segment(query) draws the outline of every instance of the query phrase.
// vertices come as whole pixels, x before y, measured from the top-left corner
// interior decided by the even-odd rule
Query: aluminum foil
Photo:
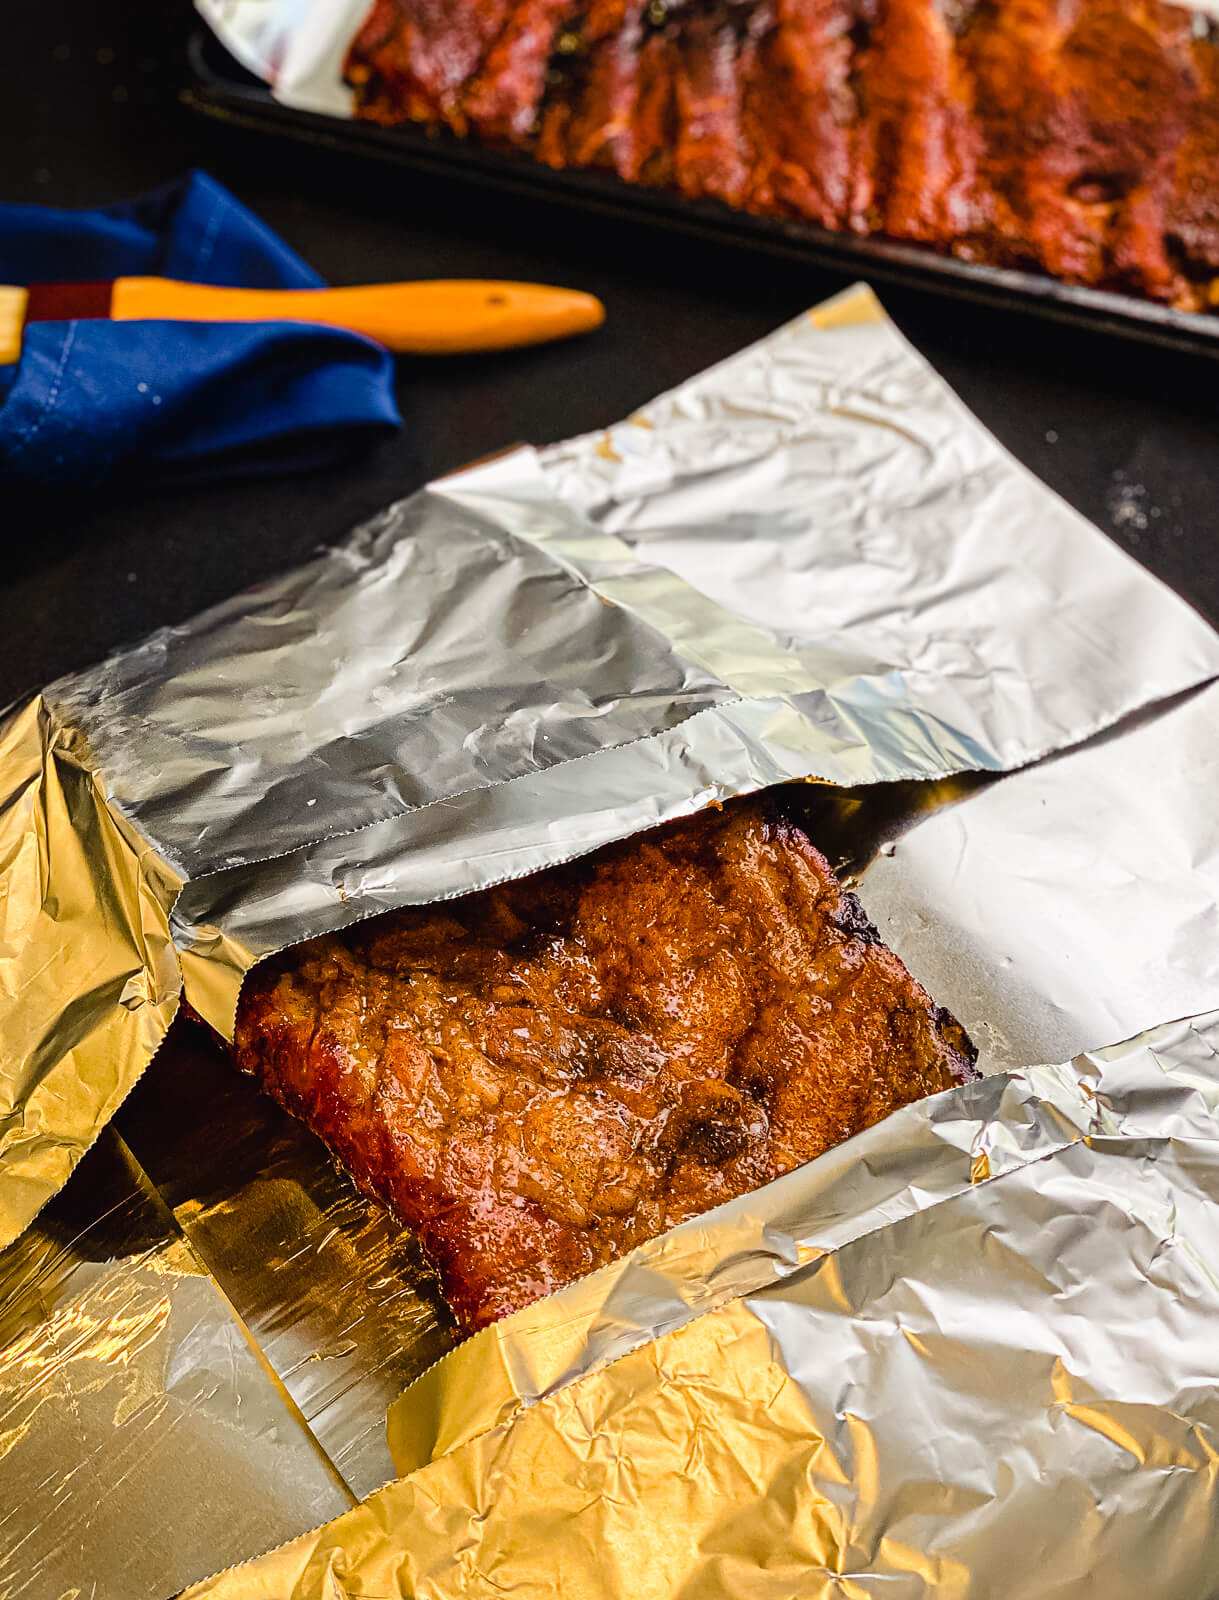
[[[1119,731],[994,783],[977,787],[912,828],[888,795],[855,793],[848,826],[853,847],[876,849],[859,889],[885,938],[936,996],[971,1028],[987,1070],[1055,1059],[1148,1028],[1161,1018],[1189,1016],[1213,1005],[1219,994],[1219,819],[1212,798],[1219,790],[1219,686],[1212,685]]]
[[[352,116],[355,98],[342,80],[343,64],[351,42],[370,7],[370,0],[196,0],[196,9],[229,50],[247,69],[270,84],[281,102],[324,114]]]
[[[0,1258],[0,1593],[8,1600],[46,1600],[50,1596],[167,1597],[215,1564],[218,1550],[252,1554],[353,1503],[227,1302],[121,1140],[108,1130],[70,1187],[52,1203],[19,1243]]]
[[[159,1044],[176,1009],[182,979],[168,930],[168,913],[182,880],[107,803],[105,787],[80,730],[64,724],[40,701],[16,714],[0,734],[0,1117],[0,1248],[14,1238],[62,1184],[134,1083]]]
[[[11,723],[0,755],[9,943],[0,950],[10,1130],[33,1151],[20,1184],[0,1164],[0,1204],[13,1231],[53,1192],[135,1082],[167,1029],[179,988],[222,1031],[230,1025],[241,976],[262,953],[390,907],[445,897],[552,863],[733,794],[796,779],[784,799],[844,866],[908,963],[974,1030],[990,1067],[1029,1067],[1219,1002],[1210,929],[1215,900],[1214,721],[1219,641],[1200,619],[1010,460],[885,320],[870,293],[854,291],[597,437],[514,456],[429,486],[322,559],[50,689]],[[281,1404],[318,1452],[331,1494],[365,1496],[395,1469],[382,1432],[386,1407],[452,1339],[419,1253],[332,1170],[319,1146],[178,1029],[120,1112],[121,1134],[180,1230],[191,1261],[244,1329]],[[394,1415],[398,1466],[458,1447],[461,1414],[507,1403],[499,1372],[525,1373],[525,1345],[494,1336],[449,1357]],[[846,1226],[889,1222],[965,1169],[920,1162],[953,1143],[906,1116],[907,1153],[834,1152],[808,1181],[844,1174],[835,1202]],[[1001,1094],[993,1149],[956,1141],[974,1178],[996,1173],[1023,1137],[1080,1144],[1081,1113],[1056,1075],[1032,1077],[1013,1133]],[[73,1459],[85,1437],[99,1506],[127,1468],[111,1447],[109,1413],[71,1408],[72,1385],[29,1426],[44,1460]],[[95,1600],[133,1593],[118,1553],[131,1530],[178,1583],[178,1541],[154,1502],[143,1520],[116,1491],[119,1520],[99,1513],[90,1550]],[[245,1555],[242,1491],[217,1479],[212,1534],[194,1546],[193,1577]],[[690,1267],[724,1314],[755,1291],[744,1241]],[[15,1572],[33,1571],[56,1532],[21,1503]],[[544,1341],[577,1374],[597,1340],[576,1316]],[[165,1364],[181,1387],[197,1368],[189,1321],[170,1320]],[[662,1252],[649,1269],[656,1293],[707,1308],[682,1268],[669,1283]],[[334,1503],[301,1495],[290,1511],[298,1529],[331,1515]]]
[[[190,1600],[332,1600],[450,1595],[659,1596],[1074,1595],[1197,1597],[1214,1594],[1219,1568],[1219,1397],[1213,1352],[1219,1301],[1219,1016],[1212,1014],[1058,1068],[999,1076],[899,1112],[849,1145],[673,1234],[471,1341],[403,1398],[393,1430],[403,1464],[416,1468],[328,1526],[188,1593]]]
[[[186,880],[172,919],[189,1001],[221,1032],[230,1032],[241,976],[258,957],[391,906],[435,900],[547,865],[714,800],[791,778],[855,784],[1018,767],[1219,672],[1219,640],[1203,620],[1019,466],[967,412],[862,288],[846,293],[602,435],[540,454],[525,450],[429,486],[322,559],[46,691],[58,718],[86,730],[114,803]]]

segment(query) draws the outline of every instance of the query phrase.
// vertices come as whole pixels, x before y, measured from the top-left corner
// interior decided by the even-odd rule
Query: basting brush
[[[24,327],[33,322],[78,319],[201,321],[205,322],[300,321],[330,325],[369,336],[394,351],[426,355],[508,349],[555,340],[594,329],[604,321],[604,308],[594,296],[578,291],[526,283],[467,279],[431,280],[351,287],[293,290],[216,287],[155,277],[126,277],[107,282],[41,284],[27,287],[0,286],[0,364],[19,360]]]

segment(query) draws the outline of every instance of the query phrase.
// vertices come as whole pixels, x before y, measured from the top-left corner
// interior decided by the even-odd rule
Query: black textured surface
[[[305,557],[368,514],[438,473],[517,441],[541,443],[607,423],[845,285],[845,278],[460,185],[227,129],[194,116],[178,104],[184,41],[193,19],[185,0],[50,0],[8,9],[0,73],[5,130],[0,199],[84,206],[129,196],[199,165],[214,173],[335,283],[429,276],[486,275],[567,283],[599,293],[608,307],[607,327],[580,342],[491,357],[402,361],[398,374],[404,432],[360,458],[318,473],[154,495],[100,497],[66,512],[2,501],[8,531],[0,651],[0,703]],[[1015,454],[1153,570],[1219,621],[1219,558],[1214,531],[1219,509],[1219,363],[887,289],[882,298],[898,322]]]

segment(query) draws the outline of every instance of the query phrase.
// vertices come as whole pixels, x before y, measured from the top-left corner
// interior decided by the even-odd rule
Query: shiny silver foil
[[[671,1231],[579,1283],[480,1334],[417,1382],[393,1409],[389,1428],[399,1468],[407,1473],[599,1369],[737,1299],[787,1295],[789,1280],[825,1271],[828,1257],[869,1244],[876,1263],[890,1250],[880,1281],[914,1275],[915,1263],[897,1255],[892,1235],[942,1206],[974,1205],[972,1196],[1082,1149],[1163,1158],[1155,1146],[1215,1144],[1219,1123],[1219,1012],[1154,1028],[1123,1044],[1080,1055],[1069,1063],[988,1076],[973,1085],[902,1108],[864,1133],[767,1186]],[[980,1257],[962,1257],[926,1277],[970,1275],[985,1268]],[[1204,1152],[1207,1189],[1219,1182],[1219,1148]],[[493,1372],[478,1390],[452,1382],[464,1370]],[[1032,1243],[1022,1254],[1044,1265],[1047,1247]],[[1217,1216],[1195,1238],[1219,1237]],[[1012,1283],[1012,1311],[1025,1295]],[[498,1347],[490,1363],[479,1344]]]
[[[389,908],[443,898],[551,864],[738,793],[769,787],[850,878],[891,944],[978,1039],[986,1068],[1023,1071],[901,1115],[792,1178],[832,1187],[837,1244],[895,1221],[928,1230],[927,1261],[959,1259],[934,1200],[1010,1171],[1049,1184],[1037,1226],[1055,1235],[1059,1156],[1088,1165],[1096,1143],[1092,1072],[1024,1071],[1217,1004],[1215,773],[1219,637],[1006,455],[884,318],[870,292],[856,290],[598,436],[511,456],[430,485],[315,562],[54,686],[15,728],[5,846],[20,896],[53,944],[62,905],[78,906],[70,1007],[47,1003],[53,963],[26,984],[15,935],[0,1012],[6,1041],[0,1135],[34,1132],[56,1158],[37,1176],[41,1201],[94,1139],[169,1026],[175,960],[189,1000],[222,1033],[230,1029],[242,976],[265,953]],[[397,1466],[455,1453],[467,1420],[502,1402],[514,1419],[542,1345],[574,1380],[605,1341],[565,1298],[548,1335],[476,1339],[408,1388],[453,1341],[434,1283],[413,1245],[331,1168],[322,1148],[178,1024],[119,1114],[118,1129],[194,1272],[243,1331],[295,1440],[303,1434],[323,1467],[264,1521],[266,1543],[320,1522],[394,1473],[383,1421],[394,1400]],[[96,1600],[162,1592],[250,1554],[244,1487],[213,1473],[215,1515],[188,1551],[153,1499],[142,1512],[120,1493],[129,1467],[107,1409],[74,1408],[72,1371],[60,1404],[13,1413],[42,1464],[89,1452],[98,1517],[75,1525]],[[649,1296],[753,1318],[758,1244],[700,1223],[648,1249]],[[3,1557],[26,1588],[64,1543],[22,1490]],[[57,1371],[53,1294],[0,1347],[20,1371]],[[78,1039],[103,1038],[118,1012],[140,1026],[119,1082],[98,1086]],[[973,1240],[996,1275],[982,1295],[976,1349],[1033,1266]],[[795,1265],[812,1234],[749,1200],[735,1213]],[[674,1335],[625,1266],[634,1286],[609,1317],[646,1342]],[[165,1362],[186,1393],[197,1372],[190,1309],[167,1322]],[[45,749],[62,750],[60,789],[81,801],[50,808]],[[88,1215],[93,1182],[88,1163],[60,1198]],[[125,886],[92,915],[97,873],[123,869]],[[130,1533],[145,1554],[137,1579],[109,1557]],[[1081,1278],[1078,1317],[1109,1315]],[[1175,1087],[1137,1103],[1179,1114]],[[168,1303],[200,1293],[166,1271]],[[377,1577],[342,1594],[395,1594]],[[122,963],[100,946],[123,926]],[[0,1266],[42,1238],[40,1222]],[[1103,1249],[1128,1248],[1116,1223]],[[442,1519],[442,1539],[473,1536]]]
[[[1219,809],[1219,687],[1213,684],[1114,733],[971,792],[905,831],[876,852],[859,887],[885,938],[937,997],[971,1028],[985,1071],[1053,1060],[1153,1026],[1160,1018],[1195,1015],[1219,999]],[[855,821],[856,837],[885,800],[874,794]]]
[[[392,906],[432,901],[554,863],[716,799],[793,778],[850,785],[1019,767],[1219,673],[1219,640],[1206,623],[1003,452],[860,287],[841,296],[601,435],[537,453],[526,449],[434,484],[388,511],[331,554],[46,691],[55,715],[85,731],[115,806],[187,882],[172,915],[188,999],[220,1032],[230,1032],[241,977],[257,957]]]

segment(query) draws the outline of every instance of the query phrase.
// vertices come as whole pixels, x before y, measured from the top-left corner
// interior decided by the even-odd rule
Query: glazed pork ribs
[[[804,834],[764,801],[748,799],[616,844],[578,862],[433,907],[403,910],[294,948],[251,972],[241,998],[235,1045],[238,1064],[321,1137],[360,1185],[418,1233],[439,1272],[443,1291],[462,1329],[470,1332],[565,1285],[676,1224],[771,1180],[875,1123],[894,1108],[973,1078],[975,1054],[962,1028],[914,981]]]
[[[1041,271],[1072,282],[1146,296],[1187,309],[1208,309],[1219,270],[1219,25],[1198,8],[1152,0],[447,0],[374,0],[346,58],[357,116],[385,123],[414,122],[523,152],[554,168],[604,168],[627,180],[843,232],[887,236],[984,264]]]

